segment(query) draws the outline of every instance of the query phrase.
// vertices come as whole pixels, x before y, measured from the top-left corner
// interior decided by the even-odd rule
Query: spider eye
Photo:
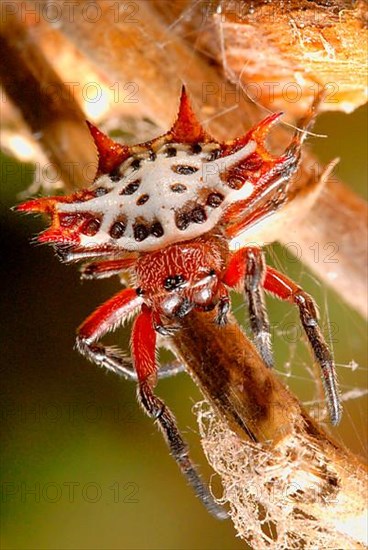
[[[170,276],[166,278],[164,282],[164,286],[165,290],[170,291],[171,291],[177,288],[182,285],[185,279],[182,275],[177,275],[173,276]]]

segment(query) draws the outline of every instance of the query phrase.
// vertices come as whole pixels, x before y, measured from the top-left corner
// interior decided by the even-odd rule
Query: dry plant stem
[[[135,86],[138,99],[138,109],[151,118],[160,126],[166,130],[172,121],[176,111],[176,106],[171,99],[179,94],[182,82],[178,76],[178,68],[181,68],[181,79],[188,84],[191,93],[197,100],[198,109],[202,108],[203,83],[210,83],[219,88],[223,81],[222,75],[184,41],[179,38],[175,31],[171,32],[155,11],[152,3],[145,0],[136,2],[120,2],[120,16],[115,20],[113,11],[117,3],[99,0],[98,4],[101,15],[97,23],[88,22],[82,13],[83,1],[75,2],[80,7],[74,10],[75,16],[72,23],[66,16],[59,28],[85,55],[98,64],[106,79],[113,84],[118,82],[120,86],[119,98],[122,102],[127,94],[124,87],[129,83]],[[212,115],[232,104],[231,94],[227,100],[227,105],[215,94],[211,94],[201,119]],[[240,121],[231,109],[227,116],[229,125],[237,129]],[[220,130],[220,124],[215,119],[211,128]],[[132,6],[137,7],[133,15],[129,17]]]
[[[186,364],[190,373],[217,413],[241,439],[261,443],[263,449],[271,454],[290,445],[297,453],[307,449],[313,449],[303,460],[298,462],[294,480],[302,493],[295,494],[295,514],[299,509],[318,522],[321,527],[329,528],[360,541],[366,520],[367,468],[353,455],[334,441],[307,413],[297,400],[279,380],[274,371],[266,368],[253,346],[233,320],[223,328],[215,325],[212,314],[192,313],[183,319],[183,329],[173,338],[174,346]],[[310,480],[312,476],[318,495],[311,495]],[[292,467],[296,457],[290,452],[289,463],[285,467]]]
[[[221,24],[221,33],[225,55],[223,63],[230,79],[246,86],[251,82],[257,86],[256,98],[265,106],[300,114],[306,109],[318,88],[326,87],[326,102],[320,109],[350,112],[367,101],[366,81],[367,77],[366,54],[367,33],[365,16],[366,1],[348,2],[341,0],[324,1],[318,0],[290,0],[286,3],[258,0],[252,1],[252,7],[237,0],[229,0],[222,3]],[[297,97],[288,92],[297,91],[298,101],[293,100]]]
[[[249,2],[241,0],[224,0],[217,2],[198,2],[191,0],[167,3],[160,0],[152,0],[156,10],[164,21],[177,30],[186,41],[213,56],[223,68],[228,80],[243,86],[256,101],[273,110],[282,110],[299,116],[305,112],[318,88],[327,85],[328,100],[321,108],[325,110],[339,110],[350,112],[367,101],[366,80],[367,76],[366,57],[366,0],[351,2],[344,0],[291,0],[287,2],[256,0]]]
[[[43,147],[49,159],[67,188],[72,189],[76,181],[83,186],[92,181],[97,164],[96,152],[85,122],[85,116],[59,77],[48,63],[42,53],[32,39],[28,30],[17,15],[8,16],[1,24],[0,33],[0,48],[3,58],[0,68],[0,79],[8,97],[21,111],[23,117],[29,128]]]

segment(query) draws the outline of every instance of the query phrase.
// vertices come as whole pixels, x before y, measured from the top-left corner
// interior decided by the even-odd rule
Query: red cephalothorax
[[[287,277],[266,265],[261,248],[253,245],[231,252],[229,242],[268,216],[285,202],[287,184],[298,165],[301,146],[314,113],[314,109],[283,155],[273,158],[265,147],[265,137],[271,125],[279,118],[278,114],[269,116],[244,136],[229,143],[218,142],[207,134],[196,119],[183,88],[178,118],[168,133],[144,144],[129,146],[117,144],[93,126],[89,126],[99,153],[98,174],[92,187],[67,196],[58,196],[31,200],[17,207],[22,212],[42,212],[51,216],[51,227],[37,237],[39,242],[52,244],[63,261],[94,260],[81,268],[83,278],[102,278],[128,271],[136,282],[136,288],[122,290],[92,313],[78,329],[77,348],[91,361],[138,382],[139,400],[146,413],[157,421],[177,462],[188,480],[210,511],[218,517],[227,515],[215,503],[190,460],[186,445],[168,408],[153,392],[157,377],[171,376],[184,368],[178,363],[158,367],[155,356],[157,333],[167,337],[180,327],[180,319],[192,310],[205,311],[216,309],[215,322],[225,325],[229,306],[229,288],[244,292],[255,344],[266,365],[271,368],[273,364],[268,317],[263,302],[263,290],[295,304],[299,309],[302,324],[321,369],[331,420],[335,425],[339,422],[341,410],[333,360],[317,322],[317,312],[312,298]],[[117,349],[104,346],[100,341],[103,336],[137,312],[130,341],[133,366]]]

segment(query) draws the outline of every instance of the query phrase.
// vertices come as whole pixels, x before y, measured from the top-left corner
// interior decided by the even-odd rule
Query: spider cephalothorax
[[[332,423],[337,425],[341,412],[333,360],[317,323],[317,312],[312,298],[288,278],[265,264],[261,247],[251,245],[231,253],[229,243],[233,237],[245,232],[282,205],[285,200],[288,180],[298,166],[301,146],[314,113],[313,108],[283,156],[273,157],[264,146],[267,131],[280,115],[271,115],[243,136],[228,143],[218,142],[207,134],[196,119],[183,88],[178,117],[170,132],[142,145],[128,146],[117,144],[93,126],[89,125],[99,153],[98,174],[92,187],[67,196],[34,199],[20,205],[17,210],[28,212],[43,212],[51,215],[51,227],[38,237],[39,242],[53,244],[62,260],[71,261],[87,258],[96,259],[82,268],[83,278],[100,278],[129,271],[136,282],[136,289],[124,289],[93,312],[78,329],[77,348],[92,361],[138,382],[138,397],[147,414],[156,419],[178,464],[210,511],[219,517],[224,516],[201,481],[189,457],[186,446],[167,407],[153,392],[157,377],[174,374],[183,368],[177,364],[158,368],[155,357],[156,333],[167,336],[180,327],[180,319],[192,310],[207,311],[215,309],[214,322],[224,325],[229,308],[228,289],[244,291],[255,344],[266,365],[271,368],[273,361],[270,340],[270,328],[263,302],[263,289],[298,306],[301,321],[321,370]],[[134,370],[126,358],[114,348],[108,348],[99,342],[103,335],[123,322],[140,309],[133,325],[131,347]]]
[[[214,308],[219,300],[226,298],[226,304],[228,301],[226,288],[222,288],[220,277],[226,263],[228,251],[222,240],[214,235],[211,235],[167,246],[164,250],[145,255],[138,260],[136,266],[136,273],[140,287],[138,291],[155,314],[157,322],[161,332],[165,331],[160,318],[174,319],[184,317],[192,308],[201,309],[207,311]]]

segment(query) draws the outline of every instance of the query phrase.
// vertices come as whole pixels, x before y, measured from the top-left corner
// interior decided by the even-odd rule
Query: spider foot
[[[76,347],[80,353],[84,355],[88,359],[99,366],[106,368],[114,373],[122,376],[127,379],[137,381],[138,379],[137,375],[133,367],[130,359],[124,356],[124,354],[118,349],[114,347],[106,347],[101,344],[93,343],[89,343],[81,338],[77,338]]]
[[[168,378],[180,373],[185,372],[185,365],[179,361],[175,360],[164,364],[159,367],[158,374],[158,378],[160,379],[164,378]]]
[[[212,495],[209,490],[203,482],[192,461],[189,455],[187,445],[182,436],[177,426],[175,418],[169,409],[161,399],[154,395],[150,384],[147,380],[139,382],[138,391],[138,398],[140,403],[148,416],[154,419],[162,433],[170,450],[171,454],[176,461],[180,469],[195,492],[197,496],[202,502],[210,513],[218,519],[226,519],[228,516],[226,511],[216,503]]]
[[[314,353],[315,357],[321,368],[323,385],[327,401],[331,423],[335,426],[340,422],[342,411],[333,357],[325,341],[317,321],[317,310],[313,299],[306,293],[302,290],[298,290],[294,295],[294,300],[299,309],[300,317],[302,324],[311,346]]]
[[[332,425],[337,426],[340,422],[342,414],[342,410],[341,401],[337,384],[335,372],[334,362],[332,360],[320,364],[322,371],[322,378],[324,390],[327,397],[327,402],[330,419]]]

